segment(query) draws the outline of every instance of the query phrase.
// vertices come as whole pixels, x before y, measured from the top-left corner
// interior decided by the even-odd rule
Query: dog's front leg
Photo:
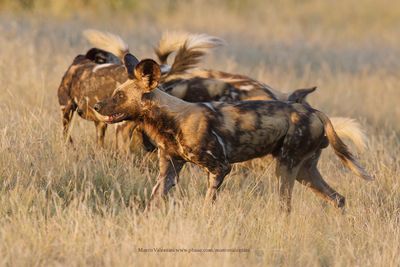
[[[116,150],[119,152],[128,153],[130,150],[131,144],[133,141],[133,133],[135,129],[138,126],[133,122],[129,121],[125,121],[117,125],[115,133],[116,146]]]
[[[104,143],[105,133],[107,128],[107,124],[103,122],[95,121],[96,133],[96,137],[97,145],[102,148],[104,148]]]
[[[157,184],[153,187],[149,205],[156,199],[159,201],[165,197],[170,189],[175,185],[176,179],[185,163],[185,161],[181,159],[173,158],[166,154],[164,150],[159,149],[158,154],[159,152],[159,161],[160,173],[157,179]]]

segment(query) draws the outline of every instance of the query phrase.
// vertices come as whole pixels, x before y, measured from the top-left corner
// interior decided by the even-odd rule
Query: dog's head
[[[99,114],[99,119],[108,123],[115,123],[124,120],[136,120],[142,114],[143,108],[143,104],[142,99],[144,95],[149,93],[153,90],[157,88],[161,75],[161,71],[159,66],[153,59],[147,59],[143,60],[138,63],[129,57],[125,57],[125,65],[128,72],[129,79],[124,83],[115,89],[111,97],[97,103],[94,108]]]

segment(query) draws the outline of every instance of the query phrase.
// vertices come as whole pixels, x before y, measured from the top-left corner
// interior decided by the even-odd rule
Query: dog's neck
[[[144,115],[150,111],[155,108],[159,108],[172,113],[178,114],[184,112],[191,106],[193,106],[193,104],[173,96],[157,88],[151,92],[143,95],[142,100],[144,104]]]
[[[187,102],[166,93],[158,89],[156,89],[151,92],[144,95],[142,99],[143,106],[142,119],[141,121],[143,128],[153,141],[155,141],[160,148],[168,147],[177,145],[177,140],[180,132],[179,121],[184,117],[190,113],[192,108],[195,104]]]

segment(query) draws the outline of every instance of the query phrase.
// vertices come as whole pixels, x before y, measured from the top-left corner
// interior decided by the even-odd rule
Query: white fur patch
[[[250,84],[246,85],[243,85],[239,87],[241,91],[242,90],[247,91],[254,89],[254,86]]]
[[[352,141],[360,152],[362,152],[366,150],[368,142],[368,138],[364,130],[360,124],[355,120],[351,118],[337,117],[331,117],[330,119],[337,134],[341,139],[348,139]]]
[[[84,36],[92,45],[93,46],[112,53],[120,58],[122,58],[123,55],[129,51],[128,46],[122,39],[122,38],[117,35],[107,32],[103,32],[95,30],[85,30],[83,33]]]
[[[189,49],[194,49],[199,50],[205,52],[209,49],[224,45],[226,43],[223,39],[205,34],[190,34],[186,32],[164,32],[158,44],[157,49],[161,55],[170,52],[176,51],[184,45]]]
[[[206,153],[210,154],[214,159],[218,159],[217,158],[210,150],[207,150]]]
[[[214,112],[216,112],[215,108],[213,107],[211,103],[203,103],[204,105]]]
[[[225,42],[223,39],[205,34],[190,34],[185,42],[188,49],[195,49],[204,50],[221,46],[225,44]]]
[[[221,146],[223,151],[223,152],[225,158],[227,157],[225,144],[220,136],[214,131],[212,131],[212,135],[213,134],[216,136],[217,140]]]
[[[183,45],[190,34],[185,32],[171,32],[167,31],[163,33],[161,38],[157,46],[157,50],[162,54],[168,53],[172,51],[176,51],[177,50]]]
[[[163,65],[160,65],[161,74],[165,74],[170,72],[171,70],[171,66],[166,64],[161,64]]]
[[[97,66],[93,68],[92,72],[94,73],[98,70],[104,68],[114,65],[116,64],[110,63],[106,63],[108,64],[103,64],[97,65]]]

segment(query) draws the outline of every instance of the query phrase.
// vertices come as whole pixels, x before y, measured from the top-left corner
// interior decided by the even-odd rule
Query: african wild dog
[[[233,74],[212,70],[197,69],[196,67],[209,49],[224,44],[224,41],[216,37],[208,36],[204,34],[196,34],[178,33],[174,32],[163,35],[155,49],[155,53],[158,58],[162,68],[162,75],[160,81],[160,89],[170,94],[189,102],[198,102],[221,101],[233,103],[237,101],[260,100],[293,100],[296,96],[296,91],[288,94],[282,93],[263,83],[243,75]],[[338,134],[342,138],[347,138],[353,142],[360,151],[366,148],[366,137],[360,125],[354,119],[339,117],[332,117],[331,120]],[[116,49],[108,44],[116,42],[103,37],[101,32],[97,32],[89,41],[93,46],[117,53]],[[177,53],[171,66],[168,65],[167,59],[173,52]]]
[[[161,77],[160,67],[155,61],[148,59],[138,63],[133,70],[128,81],[116,88],[111,97],[96,104],[93,108],[99,113],[97,118],[108,123],[115,123],[125,120],[130,120],[142,126],[144,130],[156,143],[159,149],[159,160],[160,174],[152,191],[151,199],[165,196],[175,183],[180,171],[186,162],[191,162],[205,169],[208,173],[208,188],[205,202],[215,201],[217,191],[224,179],[231,169],[231,164],[245,161],[270,154],[277,160],[276,174],[279,179],[279,192],[282,208],[289,212],[291,208],[291,197],[295,179],[308,186],[337,207],[343,207],[346,199],[331,188],[323,179],[317,168],[317,163],[322,149],[330,144],[338,156],[347,167],[357,175],[367,180],[373,179],[357,162],[346,146],[337,135],[328,117],[321,112],[312,108],[307,104],[292,102],[270,101],[241,101],[234,103],[215,102],[191,103],[172,96],[157,88]],[[313,89],[302,93],[301,100]]]
[[[97,141],[98,145],[103,145],[105,132],[107,125],[96,118],[93,114],[92,106],[98,101],[110,96],[112,92],[109,88],[114,86],[118,83],[122,83],[126,81],[128,77],[125,70],[125,67],[121,65],[120,61],[117,57],[110,53],[100,49],[92,48],[84,55],[77,55],[64,75],[58,89],[58,98],[62,113],[64,138],[72,142],[72,139],[69,133],[71,121],[76,110],[78,115],[87,120],[94,121],[96,127]]]

